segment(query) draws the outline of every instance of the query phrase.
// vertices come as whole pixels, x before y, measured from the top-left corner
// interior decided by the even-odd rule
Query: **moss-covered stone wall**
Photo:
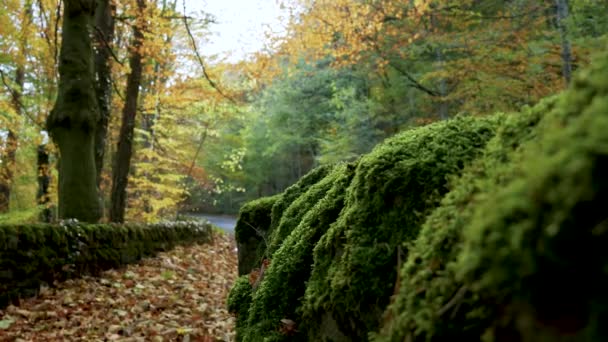
[[[42,284],[52,285],[54,281],[58,281],[86,274],[96,274],[103,270],[137,261],[145,256],[150,256],[160,251],[168,250],[179,244],[206,243],[212,239],[212,229],[210,224],[201,222],[171,222],[148,225],[130,224],[125,225],[68,223],[56,225],[44,224],[0,226],[0,308],[19,298],[35,295]]]
[[[407,131],[379,145],[374,151],[351,164],[335,165],[316,170],[278,198],[272,207],[264,266],[258,259],[255,277],[242,276],[230,295],[229,309],[238,315],[237,338],[241,341],[482,341],[563,342],[608,340],[608,295],[608,252],[608,77],[608,54],[602,54],[588,69],[580,71],[568,90],[515,113],[501,113],[482,118],[458,118]]]

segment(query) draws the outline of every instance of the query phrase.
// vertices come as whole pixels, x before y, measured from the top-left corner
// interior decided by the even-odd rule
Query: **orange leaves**
[[[249,275],[249,279],[250,285],[251,285],[255,288],[261,281],[264,275],[265,270],[269,267],[270,263],[270,259],[264,259],[260,268],[256,268],[251,271]]]
[[[129,266],[124,269],[104,272],[99,278],[88,277],[65,282],[52,289],[42,288],[38,297],[24,300],[19,307],[10,306],[4,310],[0,310],[0,340],[10,340],[61,341],[65,340],[148,341],[230,341],[234,339],[233,325],[234,319],[225,309],[225,300],[229,289],[236,278],[236,256],[234,252],[234,242],[227,235],[216,235],[212,245],[196,245],[188,247],[179,247],[174,250]]]
[[[258,268],[254,269],[249,273],[249,282],[252,286],[257,283],[258,280],[260,276],[260,269]]]

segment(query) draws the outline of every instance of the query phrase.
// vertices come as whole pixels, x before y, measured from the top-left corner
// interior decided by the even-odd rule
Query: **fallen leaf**
[[[9,318],[7,319],[0,320],[0,329],[4,330],[9,328],[15,321],[13,319]]]

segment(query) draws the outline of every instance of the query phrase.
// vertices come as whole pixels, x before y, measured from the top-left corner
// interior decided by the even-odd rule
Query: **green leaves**
[[[15,322],[13,318],[9,316],[1,320],[0,321],[0,330],[5,330],[7,329]]]

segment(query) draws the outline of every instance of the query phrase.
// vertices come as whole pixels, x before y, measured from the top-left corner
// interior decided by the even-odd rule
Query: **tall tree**
[[[111,44],[114,34],[114,22],[113,13],[115,9],[111,0],[98,0],[95,15],[95,38],[96,42],[95,57],[95,63],[96,89],[100,113],[95,138],[95,158],[97,177],[96,181],[98,188],[100,184],[106,144],[106,139],[111,109],[111,97],[112,91],[111,68],[110,64],[111,58]]]
[[[129,60],[130,72],[127,79],[126,100],[123,109],[121,126],[116,155],[114,162],[112,173],[112,184],[111,197],[110,220],[113,222],[124,222],[126,203],[126,191],[133,147],[135,120],[140,87],[142,78],[142,50],[146,18],[144,17],[145,5],[145,0],[137,0],[137,9],[138,11],[135,24],[133,26],[133,41]]]
[[[87,222],[97,222],[101,216],[101,205],[96,182],[95,149],[95,134],[98,122],[99,112],[95,88],[93,54],[91,38],[96,0],[64,0],[64,15],[62,27],[62,41],[59,62],[59,87],[56,103],[47,120],[47,129],[59,149],[59,218],[73,218]]]

